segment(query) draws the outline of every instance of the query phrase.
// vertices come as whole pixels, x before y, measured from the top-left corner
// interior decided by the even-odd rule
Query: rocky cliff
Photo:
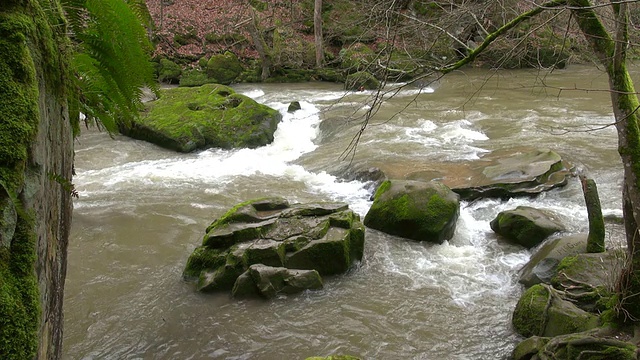
[[[68,113],[66,97],[65,26],[59,2],[46,0],[4,0],[0,6],[0,120],[0,233],[0,359],[56,359],[61,357],[62,331],[62,308],[67,246],[71,217],[72,169],[73,155],[72,146],[73,132]]]

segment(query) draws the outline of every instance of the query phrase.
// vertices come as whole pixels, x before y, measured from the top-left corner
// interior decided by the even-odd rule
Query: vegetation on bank
[[[160,79],[166,79],[170,68],[180,68],[183,75],[170,79],[177,84],[181,76],[186,78],[185,86],[217,81],[206,79],[207,63],[212,56],[231,53],[238,57],[244,69],[234,82],[261,82],[261,57],[257,45],[258,40],[270,64],[270,75],[267,81],[286,82],[317,80],[344,82],[347,75],[364,70],[380,80],[405,81],[431,70],[440,68],[466,55],[506,21],[531,6],[518,1],[494,2],[439,1],[411,0],[383,3],[373,0],[338,0],[324,3],[322,7],[324,67],[318,68],[314,59],[313,15],[315,2],[308,0],[275,0],[253,1],[234,0],[211,6],[192,0],[176,1],[146,0],[154,22],[153,40],[156,46],[156,62],[166,64],[157,68]],[[586,42],[566,12],[547,12],[505,33],[487,49],[479,54],[473,65],[494,68],[563,68],[569,63],[595,60]],[[255,21],[258,35],[248,26]],[[631,40],[640,38],[637,33],[631,32]],[[171,61],[173,65],[167,68],[166,61]]]

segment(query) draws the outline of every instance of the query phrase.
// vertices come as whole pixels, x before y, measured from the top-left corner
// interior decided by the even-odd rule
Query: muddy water
[[[422,90],[406,87],[384,103],[372,118],[353,157],[340,158],[361,125],[372,92],[345,94],[337,84],[238,85],[235,89],[284,112],[284,118],[272,145],[253,150],[212,150],[180,155],[136,140],[85,130],[76,143],[76,186],[81,196],[75,202],[66,291],[64,358],[72,359],[302,359],[313,355],[352,354],[367,359],[498,359],[507,357],[519,338],[510,327],[510,314],[522,290],[516,280],[516,272],[528,259],[530,252],[503,242],[490,231],[489,222],[500,211],[524,204],[557,211],[571,233],[587,230],[586,214],[579,185],[574,180],[565,188],[554,190],[535,199],[485,200],[463,204],[455,238],[442,245],[415,243],[367,229],[364,261],[347,274],[327,279],[324,290],[265,301],[234,301],[226,294],[200,294],[181,280],[181,271],[192,249],[199,244],[207,225],[234,204],[254,197],[283,196],[293,202],[324,200],[344,201],[363,216],[369,208],[370,184],[357,181],[345,182],[334,176],[349,167],[379,167],[395,177],[427,173],[455,182],[474,177],[469,165],[502,154],[537,148],[552,148],[598,182],[605,214],[620,215],[621,170],[615,131],[605,125],[613,122],[608,95],[605,76],[594,68],[576,67],[550,74],[526,71],[504,72],[468,71],[452,74]],[[285,108],[292,99],[302,102],[302,110],[288,115]],[[619,237],[619,229],[609,228],[609,242]]]

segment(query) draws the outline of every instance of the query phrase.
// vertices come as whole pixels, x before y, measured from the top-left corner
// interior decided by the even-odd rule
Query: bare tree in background
[[[322,11],[322,0],[315,0],[314,7],[314,29],[315,49],[315,53],[316,67],[319,68],[323,67],[324,63],[323,37]]]

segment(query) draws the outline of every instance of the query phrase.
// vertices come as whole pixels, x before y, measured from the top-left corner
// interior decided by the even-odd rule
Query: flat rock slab
[[[556,152],[548,150],[537,150],[515,155],[497,160],[495,164],[484,167],[479,175],[472,178],[468,186],[452,187],[452,190],[460,195],[462,199],[467,200],[490,197],[505,198],[534,195],[553,188],[566,185],[568,177],[571,175],[569,167]]]

